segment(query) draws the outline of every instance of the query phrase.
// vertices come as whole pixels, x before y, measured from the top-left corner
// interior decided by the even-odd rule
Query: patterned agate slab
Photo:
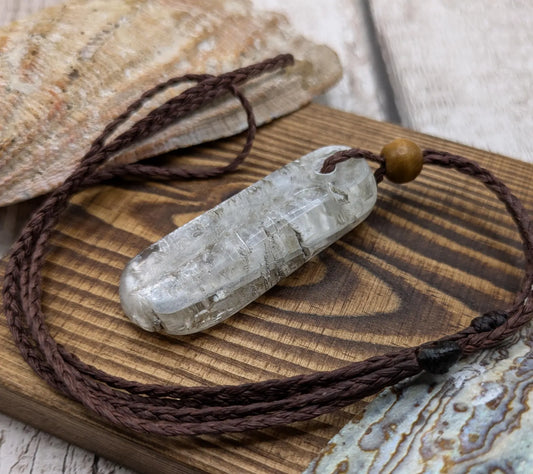
[[[368,216],[377,199],[377,189],[373,175],[366,161],[352,159],[338,165],[332,173],[321,174],[319,170],[325,158],[346,147],[332,146],[319,149],[285,166],[240,192],[153,244],[130,261],[121,276],[120,293],[121,302],[126,315],[136,324],[149,331],[158,331],[170,334],[190,334],[210,327],[234,314],[261,295],[308,260],[352,229]]]

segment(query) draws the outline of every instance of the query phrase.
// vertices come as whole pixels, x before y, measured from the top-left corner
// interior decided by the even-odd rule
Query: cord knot
[[[461,348],[457,342],[453,341],[437,341],[420,346],[416,352],[416,356],[420,367],[427,372],[435,374],[444,374],[458,361],[462,354]]]
[[[494,310],[485,313],[482,315],[473,319],[471,322],[470,326],[473,327],[476,332],[480,333],[485,332],[489,332],[495,329],[503,324],[507,321],[508,315],[505,311],[499,310]]]

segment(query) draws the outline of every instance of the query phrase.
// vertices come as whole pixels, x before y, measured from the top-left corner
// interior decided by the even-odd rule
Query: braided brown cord
[[[455,169],[480,180],[496,194],[505,205],[516,223],[523,241],[526,264],[526,275],[513,306],[507,312],[492,312],[474,320],[470,327],[436,342],[375,357],[334,370],[254,383],[208,387],[192,387],[143,384],[113,376],[83,362],[51,337],[41,307],[41,271],[50,234],[71,195],[83,188],[113,177],[125,175],[162,179],[214,176],[234,169],[248,155],[255,133],[255,123],[250,105],[236,87],[249,78],[292,64],[292,56],[282,55],[270,60],[220,76],[190,75],[170,80],[148,91],[107,127],[72,174],[32,216],[12,250],[4,281],[3,296],[5,313],[16,344],[33,370],[55,388],[112,422],[138,431],[170,436],[243,431],[306,420],[342,407],[431,367],[426,361],[428,355],[442,361],[441,353],[451,347],[453,354],[466,354],[497,344],[528,322],[532,318],[533,242],[527,213],[505,185],[486,170],[464,158],[437,151],[424,151],[425,162]],[[246,111],[249,125],[248,137],[243,150],[233,162],[223,167],[199,170],[166,170],[139,164],[100,168],[113,154],[160,130],[227,92],[237,96]],[[158,108],[106,145],[106,139],[150,97],[165,89],[183,81],[199,81],[197,85]],[[377,183],[382,180],[385,172],[382,158],[368,151],[354,149],[337,153],[324,162],[324,171],[331,171],[337,163],[352,158],[365,158],[380,163],[375,175]],[[441,351],[433,353],[433,343]]]

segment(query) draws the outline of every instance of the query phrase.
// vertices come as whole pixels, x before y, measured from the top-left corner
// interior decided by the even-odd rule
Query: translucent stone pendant
[[[376,202],[377,192],[375,180],[366,161],[351,159],[337,165],[333,172],[324,175],[319,171],[325,158],[347,147],[329,146],[315,151],[281,168],[174,231],[149,247],[130,261],[122,274],[120,286],[120,298],[125,313],[136,324],[149,331],[159,331],[171,334],[189,334],[206,329],[236,313],[294,271],[311,258],[352,229],[367,217]]]

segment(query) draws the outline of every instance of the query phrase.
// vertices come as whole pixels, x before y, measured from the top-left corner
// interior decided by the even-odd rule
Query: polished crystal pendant
[[[125,313],[136,324],[149,331],[158,331],[170,334],[189,334],[206,329],[233,315],[297,269],[308,260],[352,229],[368,216],[377,199],[376,182],[368,165],[364,159],[351,159],[337,165],[333,173],[320,173],[323,161],[334,153],[348,148],[339,146],[329,146],[315,151],[279,169],[159,240],[130,261],[122,274],[120,286],[120,298]]]

